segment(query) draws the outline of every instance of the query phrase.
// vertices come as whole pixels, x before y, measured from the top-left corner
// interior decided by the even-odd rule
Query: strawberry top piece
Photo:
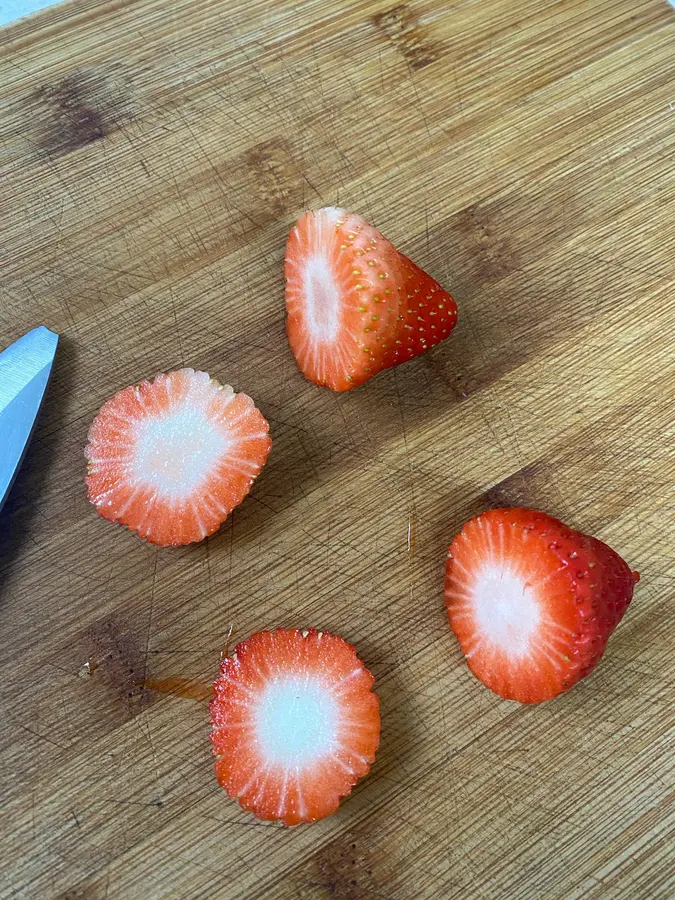
[[[438,283],[397,250],[383,235],[359,216],[337,207],[303,213],[292,229],[287,242],[285,267],[288,339],[299,366],[309,380],[337,391],[349,390],[363,383],[380,371],[411,359],[447,337],[457,322],[457,308],[454,300]]]
[[[246,394],[236,394],[229,385],[222,386],[206,373],[184,368],[122,390],[105,403],[92,423],[85,455],[88,461],[87,487],[89,498],[103,517],[124,524],[150,542],[161,545],[178,545],[198,541],[217,530],[232,509],[243,500],[267,458],[271,445],[268,423]]]
[[[517,508],[491,510],[467,522],[449,547],[446,574],[445,600],[450,622],[473,673],[493,691],[503,697],[531,704],[549,699],[570,688],[593,670],[603,654],[608,639],[632,600],[634,584],[640,578],[611,548],[594,538],[574,531],[558,520],[541,512]]]
[[[378,698],[372,691],[374,678],[356,655],[353,646],[328,632],[281,630],[259,632],[237,646],[232,656],[223,660],[220,675],[214,683],[215,696],[211,704],[212,740],[217,759],[215,767],[219,784],[244,808],[263,820],[279,820],[288,826],[318,820],[337,810],[340,798],[350,793],[357,780],[368,772],[379,743],[380,723]]]

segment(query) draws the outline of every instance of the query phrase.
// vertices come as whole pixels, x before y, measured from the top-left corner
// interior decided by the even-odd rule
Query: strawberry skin
[[[467,522],[449,547],[445,583],[445,601],[451,625],[474,675],[499,696],[525,703],[541,703],[567,690],[592,671],[604,653],[607,641],[626,611],[639,577],[615,551],[595,538],[576,532],[546,513],[525,509],[493,509]]]
[[[378,697],[372,692],[374,678],[357,657],[354,647],[339,637],[325,632],[281,629],[259,632],[237,645],[232,655],[221,662],[221,674],[214,683],[214,697],[210,706],[216,777],[229,796],[260,819],[281,822],[288,826],[315,821],[336,811],[341,798],[350,793],[353,785],[368,772],[379,744],[380,722]]]
[[[287,331],[289,342],[299,367],[309,380],[337,391],[346,391],[360,385],[384,369],[400,364],[422,353],[448,336],[457,322],[456,302],[437,282],[396,249],[383,235],[359,216],[338,207],[303,213],[289,233],[285,256]]]
[[[151,543],[166,546],[197,542],[217,530],[233,508],[241,503],[266,460],[271,446],[268,423],[246,394],[236,394],[229,385],[222,386],[206,373],[183,368],[124,389],[105,403],[92,423],[85,453],[88,463],[87,494],[101,516],[124,525]]]

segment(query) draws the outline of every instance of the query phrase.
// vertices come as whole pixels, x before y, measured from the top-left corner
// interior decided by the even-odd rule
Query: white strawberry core
[[[481,638],[486,639],[509,656],[516,658],[526,656],[531,652],[531,641],[536,636],[541,616],[540,608],[535,594],[523,577],[501,563],[491,562],[477,574],[472,591],[475,618]]]
[[[306,261],[303,274],[304,292],[306,303],[306,322],[308,329],[315,340],[327,342],[334,341],[338,333],[339,323],[340,293],[332,273],[329,262],[323,255],[315,255]]]
[[[178,498],[188,497],[207,479],[223,456],[228,446],[227,435],[207,420],[201,408],[186,405],[161,416],[146,418],[138,422],[132,476],[163,495]]]
[[[279,764],[286,768],[305,766],[334,749],[338,714],[337,704],[334,697],[317,679],[292,677],[271,682],[260,697],[256,712],[256,732],[263,756],[272,764]]]

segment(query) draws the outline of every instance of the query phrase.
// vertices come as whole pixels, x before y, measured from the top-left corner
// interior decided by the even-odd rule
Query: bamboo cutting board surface
[[[29,454],[2,517],[0,545],[2,847],[0,895],[21,898],[508,898],[664,898],[673,894],[671,725],[674,546],[675,231],[673,10],[661,0],[467,0],[250,2],[74,0],[0,33],[2,251],[0,345],[43,322],[63,335],[49,393]],[[464,519],[501,504],[540,507],[612,544],[643,577],[597,673],[562,698],[532,709],[498,699],[471,677],[448,627],[441,599],[445,550]],[[371,774],[329,820],[293,830],[258,823],[227,799],[214,780],[208,737],[208,697],[222,650],[259,629],[280,625],[328,629],[352,641],[376,677],[382,712],[382,743]],[[197,546],[160,551],[98,518],[85,496],[83,450],[89,425],[100,404],[124,385],[186,364],[251,394],[272,425],[273,454],[249,497],[217,534]],[[461,321],[451,338],[428,354],[342,396],[311,385],[299,374],[284,337],[282,261],[287,230],[302,209],[337,204],[359,211],[456,295]]]

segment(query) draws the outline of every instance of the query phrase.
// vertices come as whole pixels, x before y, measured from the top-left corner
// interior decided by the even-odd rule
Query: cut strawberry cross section
[[[206,373],[184,368],[122,390],[104,404],[92,424],[85,454],[88,461],[87,489],[89,497],[102,517],[125,525],[150,542],[161,545],[178,545],[201,540],[218,529],[233,508],[244,499],[267,457],[271,445],[268,423],[246,394],[236,394],[229,385],[222,386]]]
[[[603,654],[608,639],[629,605],[638,576],[611,548],[594,538],[574,531],[552,516],[526,509],[495,509],[468,521],[449,547],[446,574],[445,600],[450,622],[473,673],[493,691],[503,697],[531,704],[549,699],[573,686],[594,669]]]
[[[289,826],[326,817],[337,809],[341,798],[349,793],[356,781],[368,772],[379,742],[380,723],[378,698],[372,691],[374,680],[349,643],[327,632],[286,630],[259,632],[237,646],[232,656],[222,661],[220,677],[214,683],[215,697],[211,704],[212,736],[218,781],[231,797],[262,820],[278,820]]]
[[[457,322],[457,308],[454,300],[437,282],[396,249],[383,235],[359,216],[339,208],[326,208],[301,215],[289,234],[285,258],[287,330],[290,345],[301,371],[312,381],[339,391],[349,390],[363,383],[382,370],[402,363],[422,353],[449,335]]]

